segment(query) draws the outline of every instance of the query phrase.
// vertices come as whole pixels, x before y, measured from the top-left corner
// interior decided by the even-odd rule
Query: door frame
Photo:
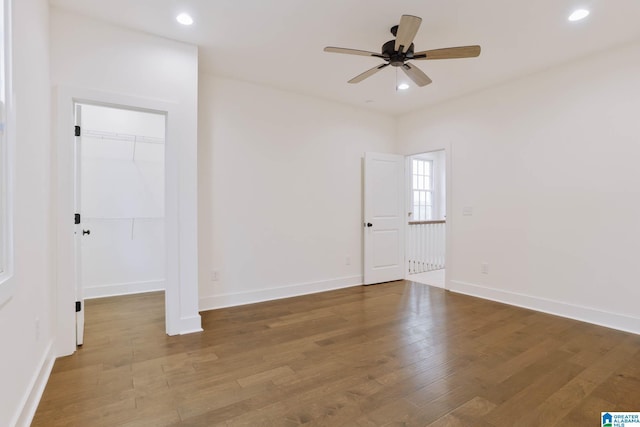
[[[75,260],[73,254],[74,211],[73,206],[73,186],[74,154],[73,150],[74,104],[81,103],[98,105],[164,114],[166,118],[165,147],[165,267],[166,275],[165,298],[165,314],[166,334],[173,335],[202,331],[197,305],[198,287],[197,280],[185,280],[185,278],[197,277],[197,262],[180,262],[191,257],[181,256],[181,252],[190,250],[186,242],[195,241],[197,230],[188,217],[181,220],[179,215],[188,209],[188,214],[197,210],[197,199],[189,200],[180,194],[181,174],[185,173],[185,161],[180,150],[181,132],[180,125],[182,117],[179,104],[156,100],[65,86],[59,86],[54,89],[54,137],[55,147],[53,151],[56,158],[52,167],[55,184],[52,202],[56,216],[55,231],[55,253],[53,262],[56,267],[56,356],[70,355],[76,350],[75,335]]]
[[[84,292],[82,280],[82,227],[83,229],[82,221],[76,221],[74,217],[74,277],[75,289],[76,311],[76,345],[83,345],[84,339]],[[73,205],[74,213],[81,213],[82,204],[81,195],[82,153],[82,135],[74,132],[74,148],[73,171],[74,200]],[[74,116],[74,125],[82,128],[82,104],[74,102],[73,106]]]
[[[452,237],[454,221],[454,217],[452,209],[452,169],[453,147],[450,141],[442,144],[435,144],[422,150],[405,155],[405,173],[406,177],[405,192],[405,198],[409,193],[409,184],[411,181],[411,171],[408,166],[408,159],[412,156],[441,151],[445,151],[445,195],[446,201],[445,246],[445,273],[444,290],[451,290],[451,274],[453,262],[453,241]],[[408,235],[408,220],[405,223],[405,235]],[[408,239],[406,239],[405,250],[405,263],[406,258]],[[408,276],[408,270],[405,264],[405,280]],[[406,210],[409,205],[405,202]],[[405,214],[408,218],[408,209]]]

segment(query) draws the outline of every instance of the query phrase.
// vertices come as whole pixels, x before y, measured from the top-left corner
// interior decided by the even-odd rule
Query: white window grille
[[[434,216],[434,205],[433,164],[433,160],[416,159],[412,159],[412,206],[413,210],[412,221],[426,221],[433,220]]]

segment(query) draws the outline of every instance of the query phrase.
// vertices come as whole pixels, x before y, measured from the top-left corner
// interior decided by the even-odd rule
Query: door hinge
[[[80,312],[82,310],[82,306],[81,301],[76,301],[75,304],[75,312]]]
[[[75,126],[74,130],[74,134],[76,137],[81,136],[81,127],[79,126]]]
[[[74,224],[80,224],[81,222],[81,215],[79,213],[75,213],[74,216]]]

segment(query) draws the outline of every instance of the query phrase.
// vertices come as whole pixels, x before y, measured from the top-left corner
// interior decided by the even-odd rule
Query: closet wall
[[[164,215],[164,150],[165,116],[157,114],[82,104],[81,122],[82,126],[81,159],[81,208],[83,229],[91,232],[82,236],[82,280],[85,297],[90,298],[143,292],[164,289],[165,270]]]

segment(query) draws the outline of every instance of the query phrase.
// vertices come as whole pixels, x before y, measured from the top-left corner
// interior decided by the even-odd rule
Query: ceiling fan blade
[[[407,52],[415,37],[421,24],[422,19],[418,17],[410,15],[402,15],[400,23],[397,30],[395,44],[395,50],[399,51],[402,45],[402,52]]]
[[[420,87],[425,86],[433,82],[425,73],[415,66],[409,63],[406,63],[402,65],[403,72],[404,71],[410,79]]]
[[[468,46],[454,47],[430,50],[415,53],[412,59],[417,60],[449,59],[478,57],[482,48],[478,45],[474,45],[472,46]]]
[[[360,50],[354,49],[335,47],[325,47],[324,50],[325,52],[336,53],[355,55],[364,56],[369,56],[381,58],[385,58],[382,55],[374,52]]]
[[[382,64],[366,71],[362,73],[348,81],[348,83],[358,83],[371,76],[389,65],[388,63],[386,64]]]

